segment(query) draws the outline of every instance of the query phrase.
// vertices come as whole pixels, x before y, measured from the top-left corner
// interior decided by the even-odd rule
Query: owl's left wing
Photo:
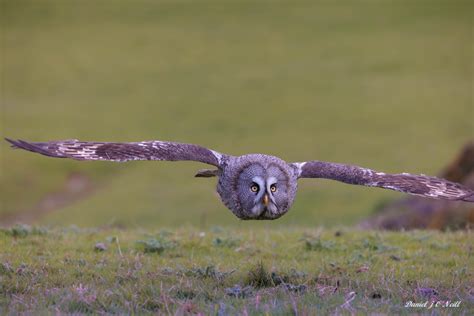
[[[43,142],[28,142],[20,140],[5,139],[15,148],[19,148],[51,157],[62,158],[69,158],[77,160],[88,160],[111,161],[121,162],[135,160],[187,161],[196,161],[212,165],[219,167],[225,155],[198,145],[163,141],[150,141],[119,143],[121,142],[87,142],[75,140],[70,140]]]
[[[296,169],[298,174],[298,178],[321,178],[330,179],[343,182],[348,184],[369,186],[370,187],[379,187],[416,195],[439,199],[474,202],[474,191],[460,184],[448,181],[443,179],[421,175],[414,175],[406,173],[396,174],[388,174],[357,166],[335,163],[319,161],[308,161],[310,162],[291,163]]]

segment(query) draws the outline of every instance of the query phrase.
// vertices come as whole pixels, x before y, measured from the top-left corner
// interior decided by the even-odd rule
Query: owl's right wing
[[[93,160],[123,162],[133,160],[150,160],[173,161],[196,161],[220,167],[225,155],[217,152],[197,145],[173,142],[161,141],[123,142],[87,142],[75,140],[70,140],[43,142],[28,142],[21,140],[17,140],[5,139],[11,143],[13,148],[18,148],[37,153],[50,157],[63,158],[69,158],[77,160]]]
[[[310,162],[291,163],[297,169],[298,178],[318,178],[331,179],[349,184],[383,188],[402,192],[410,194],[428,197],[438,199],[454,200],[470,202],[474,202],[474,191],[460,184],[448,181],[447,180],[423,175],[415,175],[406,173],[396,174],[388,174],[357,166],[337,163],[318,161],[308,161]]]

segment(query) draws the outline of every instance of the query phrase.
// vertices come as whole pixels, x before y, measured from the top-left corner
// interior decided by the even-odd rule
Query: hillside
[[[157,139],[196,143],[234,155],[256,152],[278,155],[290,162],[315,159],[357,164],[388,172],[436,173],[473,134],[472,77],[472,1],[388,1],[384,3],[347,1],[342,4],[300,2],[256,3],[241,0],[219,5],[214,1],[185,2],[114,1],[114,5],[105,2],[45,1],[2,1],[0,13],[2,40],[1,76],[2,84],[0,136],[36,141],[73,138],[102,141],[131,141]],[[25,221],[46,224],[92,226],[103,225],[153,227],[189,224],[210,227],[214,225],[241,225],[214,195],[214,179],[193,179],[194,172],[203,166],[196,163],[83,163],[47,158],[12,150],[3,141],[0,145],[1,178],[0,185],[0,221],[23,214]],[[379,203],[402,196],[394,192],[347,186],[326,181],[303,180],[292,212],[273,224],[279,226],[352,224],[366,217]],[[74,177],[85,179],[84,193],[63,195]]]

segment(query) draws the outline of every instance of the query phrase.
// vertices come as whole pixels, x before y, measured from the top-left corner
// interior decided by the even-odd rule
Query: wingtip
[[[19,142],[12,139],[6,137],[4,138],[9,144],[10,142],[10,146],[13,148],[17,148],[20,147],[16,144]]]
[[[14,140],[7,138],[4,139],[9,142],[14,149],[22,149],[28,151],[37,153],[48,156],[52,156],[51,153],[50,153],[34,143],[32,143],[18,139],[19,140]]]
[[[468,196],[463,197],[463,199],[462,200],[466,202],[473,202],[474,204],[474,192]]]
[[[15,140],[7,138],[5,138],[11,145],[14,148],[18,148],[27,149],[24,147],[29,145],[29,143],[28,142],[20,140],[19,139]]]

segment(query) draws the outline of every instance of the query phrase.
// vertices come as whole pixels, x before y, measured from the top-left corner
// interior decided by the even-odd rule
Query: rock
[[[474,226],[474,204],[470,203],[430,199],[416,196],[408,196],[382,205],[377,208],[374,215],[360,224],[361,228],[376,229],[400,230],[419,229],[437,229],[441,230],[450,229],[463,229]],[[460,183],[474,190],[474,140],[466,144],[452,162],[447,165],[439,175],[440,178],[444,178],[450,181]]]
[[[105,244],[101,242],[97,243],[96,242],[94,249],[95,251],[100,252],[107,250],[107,248],[106,244]]]

